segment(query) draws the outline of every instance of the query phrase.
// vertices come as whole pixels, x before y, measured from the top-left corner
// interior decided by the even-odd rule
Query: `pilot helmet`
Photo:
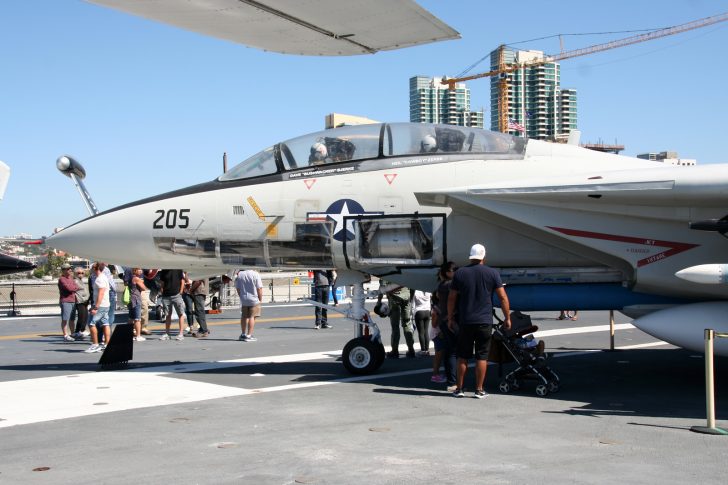
[[[436,151],[437,147],[437,143],[435,138],[431,135],[426,135],[423,139],[421,143],[422,152],[432,152]]]
[[[317,142],[312,145],[311,150],[311,155],[313,159],[318,160],[323,160],[327,157],[328,153],[326,146],[322,142]]]

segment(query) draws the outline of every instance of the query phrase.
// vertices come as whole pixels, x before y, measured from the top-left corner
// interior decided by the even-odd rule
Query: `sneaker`
[[[388,358],[399,358],[399,353],[396,351],[391,351],[386,354],[387,359]]]
[[[319,330],[321,327],[321,325],[317,324],[316,324],[314,328],[317,330]]]
[[[254,342],[259,340],[251,335],[247,335],[246,340],[246,341],[250,342]]]
[[[246,334],[241,334],[238,339],[240,341],[247,341],[248,339],[248,338]]]
[[[326,329],[330,329],[333,327],[330,324],[326,323],[325,323],[321,325],[321,328]]]
[[[211,334],[208,332],[200,332],[192,335],[195,337],[198,338],[205,338],[209,336]]]
[[[192,330],[190,326],[187,326],[183,332],[188,334],[192,332]]]
[[[80,335],[85,338],[90,336],[90,331],[87,330],[83,332],[82,331]]]
[[[447,392],[453,392],[457,389],[457,385],[453,384],[448,384],[448,385],[446,388]]]
[[[146,338],[142,336],[137,336],[139,337],[134,337],[133,341],[146,341]]]
[[[74,337],[68,334],[67,334],[63,336],[64,341],[71,342],[75,341]]]
[[[100,346],[96,344],[92,344],[89,348],[84,351],[86,353],[93,353],[100,352]]]
[[[183,341],[185,337],[184,336],[183,334],[179,334],[173,338],[177,341]]]
[[[446,382],[446,378],[444,376],[440,375],[433,375],[431,378],[431,382],[438,383],[442,383]]]
[[[170,340],[170,338],[169,334],[165,333],[159,340],[166,341]]]
[[[100,345],[99,343],[99,347],[100,351],[102,351],[106,349],[106,345],[105,343],[101,343]]]
[[[414,350],[410,350],[406,353],[406,357],[409,358],[415,358],[416,356],[415,352]]]
[[[465,396],[464,392],[459,388],[457,388],[453,391],[452,396],[456,398],[461,398]]]
[[[484,399],[489,395],[483,390],[476,390],[474,396],[477,399]]]

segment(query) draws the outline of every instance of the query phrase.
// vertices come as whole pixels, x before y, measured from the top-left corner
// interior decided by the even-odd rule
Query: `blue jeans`
[[[115,318],[115,311],[117,299],[116,298],[116,292],[110,292],[109,295],[110,306],[108,308],[108,317],[109,325],[113,325]]]
[[[89,325],[94,325],[98,327],[107,326],[111,325],[109,314],[110,307],[100,307],[92,317],[92,319]]]

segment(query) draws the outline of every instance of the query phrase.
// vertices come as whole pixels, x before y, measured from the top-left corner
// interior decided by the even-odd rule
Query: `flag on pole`
[[[525,132],[525,127],[517,122],[511,118],[509,118],[508,121],[508,129],[511,130],[515,130],[521,132]]]

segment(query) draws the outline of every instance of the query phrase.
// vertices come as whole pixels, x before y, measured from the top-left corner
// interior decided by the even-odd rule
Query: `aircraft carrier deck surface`
[[[375,376],[351,377],[336,357],[354,333],[352,325],[332,317],[333,330],[313,330],[313,308],[305,305],[265,306],[255,332],[258,342],[240,342],[236,310],[208,316],[212,335],[206,339],[186,338],[183,342],[159,341],[159,323],[154,325],[156,335],[134,346],[134,359],[127,370],[98,371],[99,354],[84,354],[88,342],[66,343],[59,338],[59,317],[0,319],[0,483],[116,483],[385,484],[418,483],[726,483],[728,437],[691,433],[690,426],[706,424],[703,356],[662,343],[630,326],[625,317],[617,313],[616,351],[609,353],[608,312],[582,312],[578,321],[558,321],[555,313],[532,313],[562,384],[559,393],[536,397],[533,384],[507,396],[498,392],[498,366],[489,366],[485,400],[472,399],[473,369],[468,373],[466,398],[454,399],[441,384],[431,384],[431,358],[387,360]],[[728,360],[716,358],[716,425],[728,428]],[[390,324],[377,318],[387,345]]]

